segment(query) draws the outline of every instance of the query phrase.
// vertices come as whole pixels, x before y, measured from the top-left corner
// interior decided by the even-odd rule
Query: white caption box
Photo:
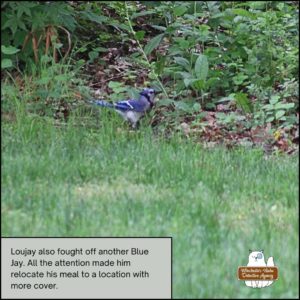
[[[166,238],[2,238],[1,271],[2,299],[64,299],[68,298],[79,299],[93,298],[101,299],[150,298],[171,299],[172,281],[171,266],[172,238]]]

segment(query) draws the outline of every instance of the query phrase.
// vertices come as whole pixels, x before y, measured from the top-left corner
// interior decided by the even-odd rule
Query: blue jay
[[[151,88],[144,88],[141,92],[138,100],[133,99],[111,103],[104,100],[95,100],[91,102],[102,107],[106,107],[114,109],[117,112],[127,121],[129,121],[134,129],[137,127],[140,118],[144,116],[154,105],[155,90]]]

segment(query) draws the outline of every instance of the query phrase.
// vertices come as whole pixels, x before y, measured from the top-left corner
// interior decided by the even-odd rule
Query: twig
[[[129,26],[131,32],[134,37],[136,42],[137,42],[139,49],[145,59],[146,62],[148,66],[152,71],[152,72],[155,77],[155,78],[158,82],[164,93],[167,98],[168,96],[168,95],[163,85],[158,76],[152,68],[152,67],[148,58],[146,54],[143,49],[143,48],[138,39],[135,38],[136,34],[132,26],[132,24],[129,15],[128,10],[127,3],[125,0],[125,4],[126,16]]]
[[[38,58],[38,52],[37,39],[35,34],[33,34],[32,38],[32,42],[34,54],[35,62],[37,63],[39,59]]]
[[[125,72],[126,71],[122,72],[119,74],[109,78],[100,82],[98,82],[90,84],[90,86],[92,86],[105,83],[106,82],[110,81],[116,78],[122,77]]]
[[[63,59],[65,59],[68,55],[71,49],[71,36],[69,31],[63,27],[62,26],[58,26],[58,28],[59,28],[66,32],[68,40],[68,49]]]
[[[30,31],[26,36],[23,43],[22,50],[24,50],[24,47],[25,49],[27,43],[28,43],[30,36],[31,38],[32,33]]]
[[[45,55],[48,55],[48,51],[50,46],[50,34],[51,36],[50,29],[50,25],[46,30],[46,44],[45,51]]]

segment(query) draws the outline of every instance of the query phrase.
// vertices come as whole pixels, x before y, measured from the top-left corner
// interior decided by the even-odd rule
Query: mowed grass
[[[254,298],[298,298],[298,158],[285,156],[266,158],[260,150],[238,149],[230,151],[221,148],[206,149],[178,136],[168,139],[159,138],[149,129],[142,129],[137,132],[129,132],[117,119],[107,120],[107,125],[98,127],[80,126],[80,121],[73,119],[67,125],[57,127],[45,119],[24,116],[2,124],[2,236],[57,236],[61,237],[82,236],[173,236],[173,298],[237,298],[241,297]],[[266,258],[272,255],[279,270],[279,280],[270,287],[258,290],[247,288],[244,283],[237,280],[237,267],[247,264],[249,250],[264,249]]]

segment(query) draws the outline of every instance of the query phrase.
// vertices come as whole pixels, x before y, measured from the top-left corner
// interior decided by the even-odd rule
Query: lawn
[[[258,298],[298,298],[298,244],[299,240],[298,221],[298,158],[294,156],[272,156],[266,158],[261,150],[238,148],[230,151],[222,148],[206,149],[178,135],[168,139],[156,136],[149,127],[136,132],[130,132],[116,119],[88,127],[75,117],[65,125],[55,125],[45,118],[24,116],[19,116],[13,121],[2,122],[2,236],[173,236],[173,298],[233,298],[237,297]],[[237,280],[236,273],[238,266],[247,264],[249,249],[264,249],[266,257],[272,256],[279,269],[279,280],[269,288],[258,290],[247,288],[244,283]]]

